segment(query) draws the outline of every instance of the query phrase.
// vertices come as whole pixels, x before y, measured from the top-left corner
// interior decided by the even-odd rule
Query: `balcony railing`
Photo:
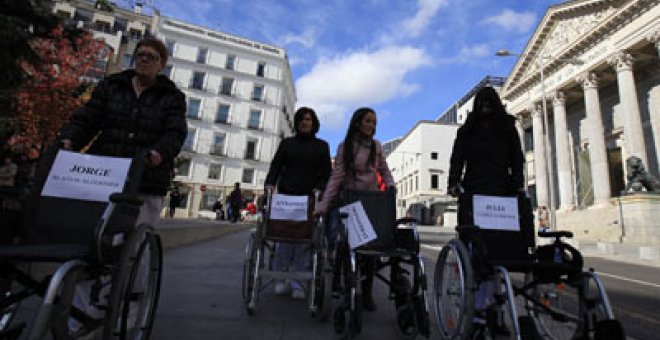
[[[219,156],[226,156],[223,146],[212,146],[211,149],[209,153],[212,155]]]
[[[231,123],[226,119],[217,119],[217,117],[214,121],[214,123],[219,124],[227,125],[231,125]]]

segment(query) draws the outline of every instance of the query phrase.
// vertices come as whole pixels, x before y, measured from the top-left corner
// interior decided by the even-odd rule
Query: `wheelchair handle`
[[[555,238],[558,240],[563,237],[569,238],[573,238],[573,233],[569,231],[546,231],[540,230],[542,231],[538,231],[537,235],[540,237],[545,238]]]

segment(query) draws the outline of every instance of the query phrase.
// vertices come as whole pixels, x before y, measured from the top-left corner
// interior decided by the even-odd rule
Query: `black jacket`
[[[133,157],[139,149],[156,150],[162,157],[162,162],[158,167],[147,168],[142,179],[140,192],[147,194],[164,196],[170,183],[174,160],[180,151],[187,134],[187,125],[185,116],[186,108],[185,95],[177,89],[173,82],[160,74],[155,85],[145,90],[138,98],[133,88],[132,79],[135,74],[134,70],[128,70],[108,77],[99,83],[86,105],[72,116],[70,123],[64,127],[59,139],[70,139],[75,150],[85,147],[98,133],[97,138],[89,150],[90,154],[125,157]]]
[[[331,172],[331,165],[329,147],[325,141],[312,136],[305,136],[297,135],[282,140],[271,163],[269,171],[265,181],[266,185],[277,185],[278,193],[293,195],[308,195],[312,193],[314,189],[323,190],[327,182]]]
[[[476,128],[468,129],[465,125],[458,129],[451,156],[448,183],[449,188],[454,187],[460,183],[466,192],[496,195],[512,194],[524,186],[523,165],[524,161],[519,137],[515,127],[515,118],[511,116],[506,116],[501,125],[490,129]]]

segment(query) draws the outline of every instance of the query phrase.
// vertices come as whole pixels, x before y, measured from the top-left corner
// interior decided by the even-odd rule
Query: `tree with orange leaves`
[[[32,63],[25,61],[19,62],[22,69],[29,76],[13,94],[16,111],[11,127],[14,132],[7,142],[13,154],[25,154],[30,158],[37,157],[41,148],[55,139],[57,133],[73,112],[83,105],[83,101],[81,95],[84,91],[83,75],[99,60],[104,57],[103,53],[107,53],[103,43],[94,39],[89,32],[72,39],[65,37],[63,26],[58,26],[53,31],[50,38],[35,39],[32,43],[32,47],[39,57],[40,63]]]

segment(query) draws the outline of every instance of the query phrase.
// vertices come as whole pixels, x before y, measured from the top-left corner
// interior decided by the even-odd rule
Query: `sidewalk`
[[[233,223],[226,220],[214,220],[199,218],[184,219],[182,218],[162,218],[156,229],[161,237],[162,243],[164,248],[172,248],[219,237],[242,230],[253,228],[255,224],[243,222]]]
[[[648,246],[632,245],[619,243],[569,239],[565,241],[579,249],[583,256],[604,258],[608,260],[660,267],[660,246]],[[450,237],[456,234],[455,230],[451,227],[431,226],[425,226],[419,225],[418,230],[423,241],[425,235],[442,235],[446,237]]]

